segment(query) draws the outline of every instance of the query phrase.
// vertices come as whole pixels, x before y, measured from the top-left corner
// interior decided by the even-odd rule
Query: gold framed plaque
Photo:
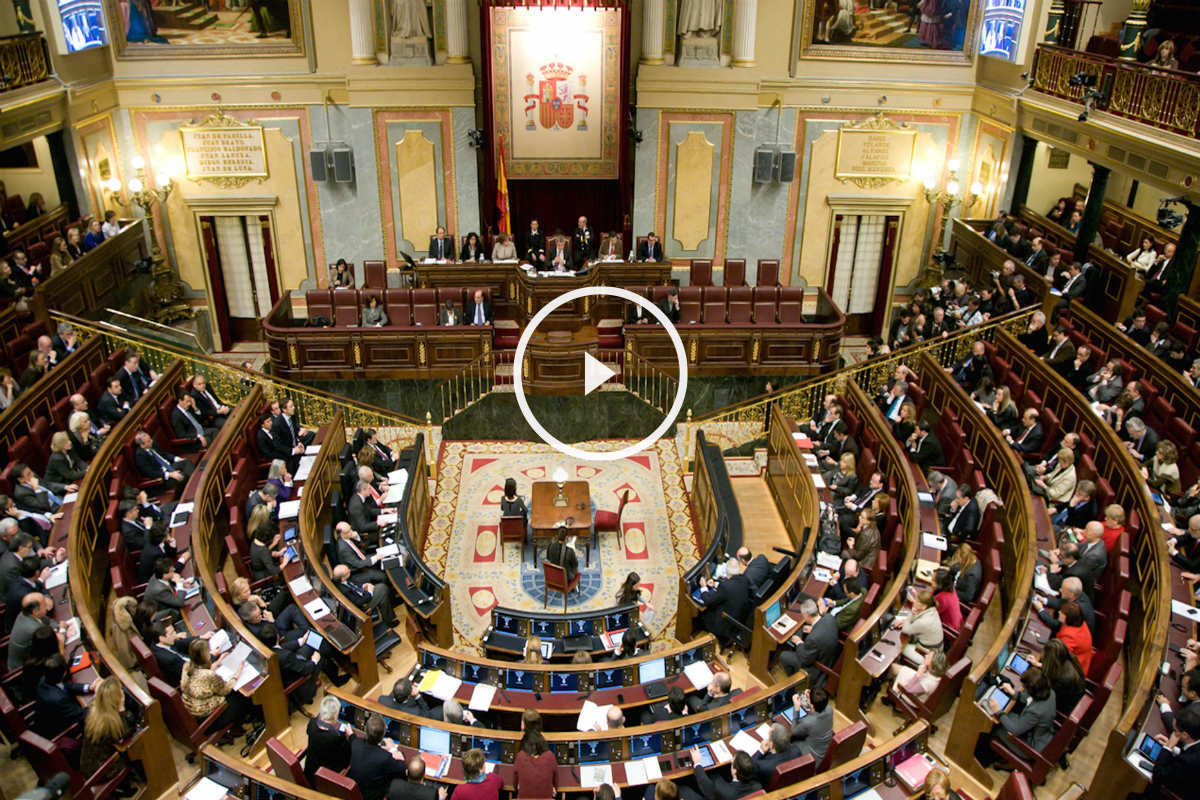
[[[210,181],[227,186],[240,186],[252,180],[269,178],[263,126],[253,123],[247,123],[218,111],[194,125],[181,126],[179,130],[186,177],[194,181]]]

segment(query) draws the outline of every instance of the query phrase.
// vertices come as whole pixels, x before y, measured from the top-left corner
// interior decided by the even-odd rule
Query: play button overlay
[[[596,389],[616,375],[615,371],[602,363],[590,354],[585,352],[584,357],[585,384],[584,395],[589,395]]]
[[[642,296],[623,288],[603,286],[575,288],[557,297],[538,310],[523,330],[516,349],[513,374],[513,386],[518,405],[523,417],[541,440],[563,454],[584,461],[615,461],[630,457],[650,447],[663,436],[680,414],[686,393],[687,381],[687,357],[682,341],[674,325],[658,306]],[[590,296],[612,296],[639,305],[664,327],[676,352],[678,372],[678,389],[671,407],[657,428],[645,438],[627,447],[613,451],[588,451],[567,444],[554,437],[537,419],[531,411],[524,391],[521,366],[524,362],[526,348],[534,331],[558,307],[581,298]],[[586,352],[584,358],[584,396],[589,395],[597,388],[615,377],[617,373]]]

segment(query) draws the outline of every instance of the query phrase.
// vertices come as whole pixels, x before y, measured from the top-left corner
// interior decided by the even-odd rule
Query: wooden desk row
[[[1020,260],[1012,258],[1004,249],[987,239],[985,234],[992,222],[985,220],[970,220],[952,219],[951,249],[957,265],[962,268],[973,286],[993,286],[995,279],[992,273],[999,273],[1005,261],[1012,260],[1016,266],[1016,273],[1024,276],[1026,288],[1037,298],[1038,308],[1050,317],[1058,298],[1049,292],[1053,284],[1043,274],[1033,269]]]

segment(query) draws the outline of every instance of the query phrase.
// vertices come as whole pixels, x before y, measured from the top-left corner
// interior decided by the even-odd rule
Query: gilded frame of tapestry
[[[287,0],[290,36],[283,38],[268,38],[254,43],[238,44],[163,44],[140,42],[130,42],[126,40],[127,31],[119,0],[104,0],[104,8],[109,38],[116,57],[121,60],[147,60],[193,58],[207,59],[229,57],[303,57],[306,53],[306,33],[310,11],[310,4],[301,0]]]
[[[901,47],[818,43],[814,41],[814,29],[816,22],[816,7],[821,0],[797,0],[798,10],[801,15],[800,25],[796,34],[800,39],[800,60],[810,59],[869,62],[900,62],[914,64],[945,64],[966,66],[972,64],[978,45],[977,40],[983,3],[969,1],[962,50],[941,50]]]

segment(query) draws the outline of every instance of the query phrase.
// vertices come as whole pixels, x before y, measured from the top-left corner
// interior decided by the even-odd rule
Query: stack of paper
[[[625,767],[625,783],[629,786],[638,786],[648,783],[645,772],[645,767],[644,762],[640,761],[626,761],[624,765]]]
[[[381,513],[376,517],[376,521],[380,526],[395,524],[398,520],[398,515],[395,513]]]
[[[1172,600],[1172,613],[1175,615],[1183,616],[1195,622],[1200,622],[1200,610],[1188,603],[1182,602],[1178,600]]]
[[[813,472],[811,475],[814,486],[818,489],[826,488],[826,484],[822,476],[817,472]]]
[[[310,455],[305,455],[300,460],[297,471],[293,477],[294,481],[305,481],[309,476],[316,460],[316,456]]]
[[[221,800],[229,795],[229,793],[226,787],[207,777],[201,777],[184,795],[184,800]]]
[[[585,700],[584,704],[577,721],[577,730],[583,732],[607,729],[607,713],[614,706],[610,705],[600,706],[590,700]]]
[[[804,453],[803,455],[804,463],[809,467],[816,467],[819,465],[819,461],[815,455],[811,453]]]
[[[739,731],[728,740],[728,746],[734,750],[741,751],[753,756],[759,752],[760,743],[745,731]]]
[[[382,505],[393,505],[397,504],[403,499],[406,488],[406,482],[399,484],[391,484],[382,502]]]
[[[313,619],[319,619],[331,613],[330,610],[323,599],[318,597],[304,605],[305,610],[311,615]]]
[[[232,643],[228,634],[223,628],[215,632],[209,640],[209,645],[211,656],[216,656],[232,647]]]
[[[424,693],[430,693],[441,675],[443,674],[441,670],[428,670],[423,675],[418,684],[418,691]]]
[[[219,677],[228,682],[238,677],[247,658],[252,651],[249,645],[244,642],[239,642],[214,670]]]
[[[612,784],[612,768],[610,764],[593,764],[580,766],[580,782],[582,787],[591,789],[606,784]]]
[[[440,777],[444,776],[449,766],[450,760],[450,756],[422,752],[421,757],[426,766],[426,775],[429,777]]]
[[[468,707],[471,711],[486,712],[490,709],[496,693],[496,687],[486,684],[480,683],[475,685]]]
[[[445,701],[454,697],[462,683],[462,680],[444,672],[441,672],[434,684],[427,692],[440,700]]]
[[[45,589],[52,589],[67,583],[68,562],[64,561],[54,566],[45,582]]]
[[[1057,596],[1058,592],[1052,589],[1049,583],[1046,573],[1039,571],[1035,573],[1034,586],[1036,590],[1046,595],[1053,596]]]
[[[706,662],[702,660],[698,660],[686,666],[684,670],[686,676],[696,690],[706,689],[711,683],[713,678],[713,672]]]
[[[300,505],[300,500],[289,500],[278,504],[278,519],[284,519],[297,518]]]
[[[948,543],[945,537],[935,533],[923,532],[922,537],[922,541],[924,546],[942,551],[948,550]]]
[[[710,748],[713,755],[714,759],[717,764],[724,764],[732,761],[733,755],[724,741],[717,740],[710,743]]]
[[[838,555],[824,552],[818,552],[816,556],[816,564],[821,567],[833,571],[839,570],[841,565],[841,559]]]
[[[406,468],[401,468],[401,469],[390,471],[387,476],[387,482],[392,486],[398,485],[402,486],[406,485],[408,478],[408,472]]]
[[[65,644],[71,645],[80,639],[81,625],[80,621],[78,617],[72,617],[62,624],[61,630],[65,638]]]
[[[194,508],[194,502],[182,503],[176,506],[172,514],[170,525],[171,529],[185,524]]]
[[[399,545],[394,543],[377,548],[376,552],[375,554],[379,562],[389,558],[399,557]]]
[[[79,492],[70,492],[64,494],[61,499],[61,505],[67,505],[73,503],[77,498]]]
[[[655,782],[662,779],[661,768],[659,763],[657,757],[651,756],[641,760],[645,773],[648,782]]]
[[[312,590],[312,586],[306,575],[302,575],[288,582],[290,589],[295,596],[300,596]]]
[[[307,446],[305,450],[305,455],[315,455],[319,453],[321,449],[321,444],[313,444]]]

